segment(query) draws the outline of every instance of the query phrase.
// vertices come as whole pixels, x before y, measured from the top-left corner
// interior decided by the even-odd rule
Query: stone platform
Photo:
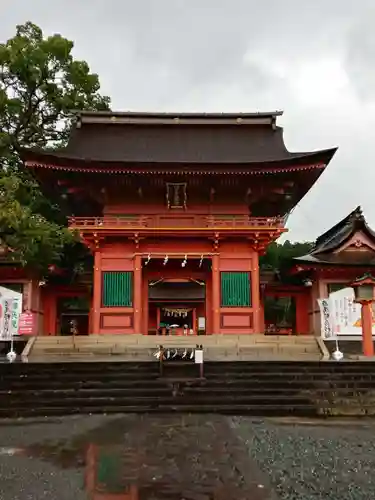
[[[177,337],[171,336],[117,335],[63,336],[39,336],[30,340],[23,353],[31,361],[65,361],[69,360],[96,361],[116,360],[121,361],[149,361],[155,359],[154,354],[160,345],[167,349],[192,349],[198,344],[203,346],[205,360],[210,361],[286,360],[291,361],[296,360],[317,361],[322,359],[323,354],[315,337],[311,336],[270,336],[254,335],[222,335]]]

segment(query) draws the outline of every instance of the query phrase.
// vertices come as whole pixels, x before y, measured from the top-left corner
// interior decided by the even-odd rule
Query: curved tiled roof
[[[192,113],[178,114],[87,112],[78,114],[77,126],[73,128],[67,147],[57,151],[25,150],[23,154],[25,160],[43,163],[43,157],[48,161],[83,161],[87,163],[120,163],[212,165],[228,164],[237,165],[258,165],[290,162],[297,163],[312,162],[328,164],[337,149],[330,149],[314,152],[290,153],[285,146],[282,128],[276,126],[276,118],[281,112],[268,113],[226,114],[197,114]]]
[[[369,227],[363,214],[360,205],[355,210],[327,231],[317,238],[314,246],[309,254],[294,259],[297,261],[308,264],[322,264],[327,265],[332,264],[359,265],[375,265],[375,254],[351,255],[350,254],[343,256],[338,253],[334,253],[335,250],[340,248],[346,242],[357,232],[362,232],[367,236],[375,243],[375,232]]]

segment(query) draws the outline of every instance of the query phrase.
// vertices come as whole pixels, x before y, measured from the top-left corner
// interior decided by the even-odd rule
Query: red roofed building
[[[70,227],[78,231],[94,257],[89,333],[148,334],[158,331],[164,333],[249,334],[264,332],[264,318],[260,290],[259,255],[285,231],[286,217],[321,175],[335,153],[335,149],[306,153],[290,153],[285,147],[282,129],[275,123],[281,112],[246,114],[176,114],[85,112],[78,115],[66,148],[56,151],[24,150],[24,164],[31,170],[47,195],[57,201],[69,217]],[[58,316],[55,293],[47,285],[45,293],[44,333],[58,334]]]
[[[327,298],[331,293],[347,287],[357,278],[367,273],[375,273],[375,233],[368,225],[360,207],[356,209],[326,232],[318,237],[312,250],[306,255],[294,259],[294,263],[291,273],[303,282],[311,284],[311,291],[308,311],[310,318],[310,332],[320,333],[320,313],[317,300],[321,298]]]

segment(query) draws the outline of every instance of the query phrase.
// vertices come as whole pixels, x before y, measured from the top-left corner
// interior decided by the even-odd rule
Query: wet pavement
[[[316,500],[321,499],[370,500],[375,496],[375,420],[327,420],[273,419],[263,420],[240,417],[228,417],[212,415],[119,415],[94,415],[59,418],[0,420],[0,500],[162,500]]]
[[[160,499],[181,500],[230,500],[234,499],[273,500],[277,498],[272,492],[266,477],[250,457],[245,444],[237,435],[225,417],[205,415],[147,416],[96,416],[33,420],[12,420],[0,422],[0,500],[56,499],[63,500],[73,499],[112,500],[156,500]]]

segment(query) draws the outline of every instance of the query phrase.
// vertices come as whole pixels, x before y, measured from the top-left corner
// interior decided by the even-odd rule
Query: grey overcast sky
[[[280,119],[288,149],[304,151],[339,146],[339,151],[316,185],[295,209],[288,222],[290,230],[288,237],[293,240],[313,239],[347,214],[358,205],[362,206],[369,223],[375,228],[375,149],[373,144],[375,100],[375,0],[73,0],[0,0],[0,40],[4,41],[14,35],[16,25],[30,20],[40,26],[46,35],[59,33],[75,42],[74,56],[86,60],[101,78],[102,92],[111,96],[113,109],[152,111],[211,111],[226,112],[284,110],[284,116]]]

